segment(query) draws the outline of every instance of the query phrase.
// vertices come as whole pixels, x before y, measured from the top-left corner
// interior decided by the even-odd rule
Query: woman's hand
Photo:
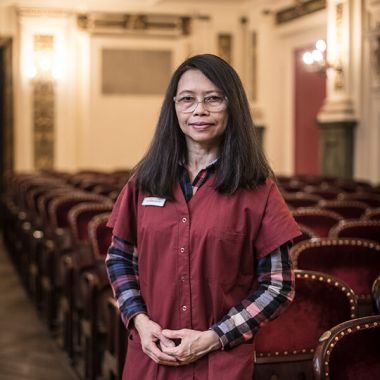
[[[138,314],[134,319],[134,325],[137,330],[140,337],[143,352],[149,356],[153,361],[159,364],[171,365],[172,366],[177,366],[178,362],[175,357],[163,352],[163,350],[167,348],[174,347],[175,345],[173,341],[162,334],[162,328],[155,322],[149,319],[148,315],[142,314]]]
[[[176,339],[180,339],[181,343],[175,347],[167,345],[162,347],[162,352],[170,355],[176,359],[180,365],[185,365],[196,361],[203,356],[214,350],[221,348],[221,343],[216,333],[211,330],[203,331],[205,332],[187,329],[175,330],[166,330],[162,330],[162,335],[171,340]]]

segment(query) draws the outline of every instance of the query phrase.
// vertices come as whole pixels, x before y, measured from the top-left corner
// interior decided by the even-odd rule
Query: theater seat
[[[361,193],[357,192],[359,193],[343,193],[339,194],[338,199],[360,201],[368,204],[371,208],[380,207],[380,195],[376,193],[366,192]]]
[[[128,332],[121,318],[121,314],[117,302],[113,297],[109,297],[108,301],[109,323],[107,330],[107,337],[103,363],[103,378],[106,380],[122,380],[123,369],[127,347]]]
[[[109,247],[111,243],[112,233],[111,229],[106,226],[110,213],[96,215],[91,221],[88,228],[89,234],[90,244],[92,248],[92,253],[97,263],[92,270],[84,273],[81,280],[81,286],[83,297],[83,309],[82,328],[84,347],[85,366],[84,376],[86,380],[95,380],[101,375],[102,369],[102,360],[105,348],[105,342],[108,326],[110,325],[108,315],[108,299],[113,295],[109,284],[104,261]]]
[[[92,219],[97,215],[104,213],[111,212],[112,208],[111,204],[93,203],[85,203],[74,206],[68,213],[69,225],[72,237],[72,250],[63,257],[61,265],[63,272],[62,276],[63,282],[63,288],[61,304],[61,313],[63,321],[62,335],[65,349],[68,353],[70,358],[75,362],[76,360],[76,352],[79,352],[81,348],[80,331],[81,321],[83,310],[83,301],[80,284],[80,279],[83,272],[90,270],[96,264],[96,260],[90,247],[88,232],[88,226]]]
[[[346,237],[355,238],[359,238],[371,240],[375,241],[380,244],[380,221],[374,220],[356,220],[352,219],[350,220],[344,220],[340,221],[337,225],[332,228],[329,233],[329,237],[334,238],[348,238]]]
[[[322,198],[317,195],[304,193],[305,192],[292,192],[294,193],[289,193],[283,194],[284,199],[288,206],[291,208],[295,209],[299,207],[312,207],[317,205],[320,200],[322,200]]]
[[[367,317],[355,319],[342,323],[327,331],[321,336],[319,345],[316,351],[313,362],[314,366],[315,380],[380,380],[380,315]]]
[[[312,358],[320,336],[325,331],[346,320],[357,317],[357,303],[355,294],[349,286],[341,280],[322,273],[311,271],[295,270],[295,284],[296,290],[294,302],[275,320],[260,328],[255,339],[255,365],[254,380],[261,380],[276,379],[280,380],[299,379],[312,379]]]
[[[317,238],[319,237],[313,230],[306,226],[302,224],[298,223],[298,226],[302,234],[293,239],[293,244],[296,244],[302,241],[308,240],[313,238]]]
[[[373,220],[380,220],[380,207],[376,207],[378,208],[371,208],[367,210],[366,211],[362,217],[362,219]]]
[[[370,241],[355,238],[337,239],[325,238],[302,242],[292,247],[291,255],[294,266],[299,269],[320,271],[338,277],[347,283],[354,291],[358,296],[360,316],[368,315],[373,313],[373,309],[371,293],[371,288],[374,280],[379,275],[380,261],[380,244]]]
[[[372,295],[375,306],[375,308],[377,312],[377,314],[380,314],[380,274],[375,280],[372,286]]]
[[[309,228],[313,231],[319,236],[323,237],[327,237],[329,233],[330,229],[343,219],[340,215],[334,212],[329,210],[325,210],[317,207],[303,207],[292,211],[293,216],[297,222],[304,225]]]
[[[324,200],[319,202],[318,206],[324,209],[336,212],[344,218],[347,219],[356,218],[360,218],[364,214],[366,210],[369,206],[362,202],[357,201],[331,200]]]

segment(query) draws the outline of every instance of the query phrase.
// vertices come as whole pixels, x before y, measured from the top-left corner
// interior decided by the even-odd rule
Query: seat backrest
[[[327,331],[321,336],[319,345],[314,356],[314,372],[316,380],[380,380],[380,315],[373,316],[355,319],[342,323]]]
[[[93,217],[103,213],[112,211],[112,205],[108,204],[98,203],[86,203],[82,204],[79,204],[75,206],[69,211],[68,216],[70,230],[73,238],[74,243],[84,243],[89,242],[88,230],[89,224]]]
[[[372,208],[376,207],[380,207],[380,195],[375,193],[368,192],[358,193],[345,193],[339,194],[338,200],[339,199],[350,200],[354,200],[363,202],[367,204]]]
[[[360,218],[365,212],[369,207],[368,205],[363,202],[356,201],[334,200],[324,200],[319,202],[318,206],[324,209],[336,212],[344,218],[346,219],[355,218]]]
[[[314,194],[319,196],[324,199],[328,200],[332,200],[337,199],[338,195],[342,193],[342,189],[339,188],[334,186],[315,186],[311,185],[305,187],[304,190],[307,193]]]
[[[37,209],[38,215],[41,221],[46,229],[51,229],[51,224],[49,214],[49,208],[51,203],[56,199],[68,194],[69,190],[66,188],[56,188],[58,189],[53,189],[46,192],[40,195],[37,200]]]
[[[79,204],[92,203],[99,203],[108,204],[112,203],[105,197],[90,193],[79,192],[77,193],[74,192],[70,194],[63,195],[53,200],[49,206],[49,218],[54,228],[67,228],[69,223],[68,218],[68,214],[70,210],[75,206]]]
[[[300,379],[313,379],[312,359],[315,349],[318,344],[318,339],[328,326],[332,327],[338,323],[357,316],[357,303],[355,295],[348,285],[337,278],[316,272],[295,270],[296,285],[295,299],[288,308],[275,320],[260,328],[256,335],[255,364],[254,380],[262,380],[275,379],[279,380]]]
[[[373,283],[372,288],[372,296],[375,306],[377,313],[380,314],[380,274],[375,280]]]
[[[325,210],[318,207],[304,207],[292,211],[293,216],[297,222],[304,225],[314,231],[318,235],[322,237],[327,237],[331,228],[343,219],[340,215],[334,212],[329,210]]]
[[[319,236],[313,230],[306,226],[302,224],[298,223],[298,226],[302,234],[293,239],[293,243],[294,245],[302,241],[308,240],[314,238],[318,238]]]
[[[322,198],[317,195],[304,193],[305,192],[297,192],[295,193],[289,193],[283,194],[284,199],[288,206],[293,207],[291,208],[305,207],[309,207],[316,206],[318,203]]]
[[[289,361],[293,357],[299,359],[302,355],[311,358],[318,343],[318,339],[323,332],[339,323],[357,316],[357,304],[356,297],[352,289],[343,281],[333,276],[313,271],[295,270],[295,298],[288,308],[275,320],[260,328],[255,339],[256,362],[281,361]]]
[[[362,215],[362,219],[373,220],[380,220],[380,207],[376,207],[378,208],[373,208],[367,209],[363,216]]]
[[[354,291],[360,297],[364,299],[370,299],[372,283],[379,274],[380,262],[380,245],[374,242],[361,239],[336,239],[327,238],[323,239],[314,239],[310,241],[301,242],[292,248],[291,255],[294,266],[299,269],[320,271],[339,278],[346,282]]]
[[[329,234],[329,237],[334,238],[347,238],[345,237],[354,238],[359,238],[371,240],[375,241],[380,243],[380,221],[374,220],[352,219],[350,220],[344,220],[340,221],[337,225],[332,228]]]
[[[112,229],[106,225],[111,214],[110,212],[106,213],[103,213],[96,216],[90,221],[89,226],[89,237],[94,256],[96,260],[104,260],[107,254],[108,249],[111,243],[112,237]]]

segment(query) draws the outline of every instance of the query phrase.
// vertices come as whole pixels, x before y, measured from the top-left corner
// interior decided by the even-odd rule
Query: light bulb
[[[303,55],[303,62],[308,65],[310,65],[314,63],[314,61],[313,56],[311,52],[305,52]]]
[[[323,60],[323,55],[321,51],[316,49],[314,51],[313,49],[312,56],[314,61],[318,62],[322,62]]]
[[[27,78],[31,79],[35,78],[37,74],[37,69],[35,68],[37,67],[31,66],[27,68],[26,73]]]
[[[317,49],[322,52],[326,51],[327,46],[325,41],[321,39],[317,41],[315,46],[316,46]]]

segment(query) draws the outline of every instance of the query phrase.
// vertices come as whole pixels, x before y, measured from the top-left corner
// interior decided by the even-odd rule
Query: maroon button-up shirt
[[[137,246],[138,254],[139,278],[141,293],[146,305],[149,317],[165,328],[205,330],[221,319],[232,307],[242,301],[255,288],[255,259],[263,257],[299,234],[298,228],[273,181],[269,179],[254,190],[241,189],[232,195],[221,195],[213,189],[213,179],[208,182],[198,190],[197,196],[186,202],[179,184],[176,188],[174,201],[166,201],[164,205],[143,205],[145,195],[139,193],[132,181],[127,184],[115,207],[110,222],[115,235]],[[137,332],[131,331],[124,379],[150,380],[155,379],[169,380],[174,379],[215,379],[242,380],[251,378],[253,369],[252,353],[253,349],[252,343],[242,344],[229,351],[214,352],[191,365],[180,367],[158,366],[142,352]]]

